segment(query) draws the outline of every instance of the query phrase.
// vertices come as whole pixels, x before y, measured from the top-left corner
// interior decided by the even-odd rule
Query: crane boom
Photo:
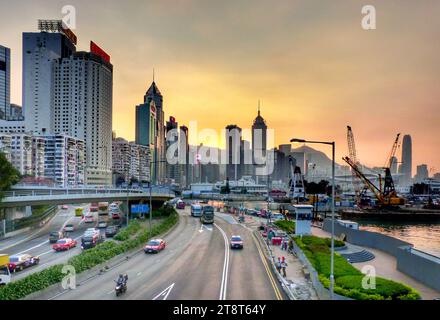
[[[359,166],[359,162],[358,162],[354,136],[351,126],[347,126],[347,140],[350,160],[357,166]],[[361,192],[361,188],[360,186],[358,177],[356,173],[355,173],[352,168],[351,173],[352,171],[352,182],[354,189],[356,197],[357,202],[359,203],[360,202]]]

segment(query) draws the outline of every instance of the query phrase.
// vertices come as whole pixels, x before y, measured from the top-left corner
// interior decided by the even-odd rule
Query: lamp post
[[[330,269],[331,267],[330,274],[330,289],[331,299],[334,300],[334,234],[335,212],[335,142],[315,141],[309,141],[302,139],[297,139],[295,138],[290,140],[290,142],[308,143],[315,144],[323,144],[332,146],[332,204],[331,208],[332,212],[331,225],[331,264]]]

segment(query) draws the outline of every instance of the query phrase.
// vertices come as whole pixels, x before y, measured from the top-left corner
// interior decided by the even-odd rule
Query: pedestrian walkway
[[[280,246],[274,245],[270,245],[270,249],[272,250],[273,257],[275,261],[280,257],[285,257],[287,263],[286,274],[285,279],[289,285],[291,292],[293,293],[297,300],[318,300],[317,294],[313,288],[311,281],[307,278],[304,272],[304,268],[302,264],[299,259],[292,254],[287,252],[288,251],[281,250]],[[282,276],[282,271],[280,275]]]
[[[377,249],[369,248],[367,250],[374,254],[375,258],[367,262],[357,263],[352,263],[353,266],[362,271],[362,268],[366,266],[373,266],[376,271],[376,275],[385,278],[406,284],[419,292],[423,299],[430,300],[440,297],[440,292],[437,291],[419,282],[405,274],[397,270],[397,261],[395,257]],[[325,237],[329,238],[331,234],[319,228],[312,227],[312,234],[319,237]],[[359,248],[364,248],[359,246],[355,246]]]

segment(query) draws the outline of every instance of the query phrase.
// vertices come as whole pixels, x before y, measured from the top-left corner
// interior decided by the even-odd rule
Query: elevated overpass
[[[11,191],[5,192],[5,197],[0,203],[0,207],[6,208],[27,206],[44,205],[56,205],[82,203],[98,202],[127,201],[149,201],[150,195],[149,189],[131,189],[109,188],[59,188],[37,187],[18,187]],[[167,188],[153,187],[151,194],[153,202],[164,202],[175,197],[175,193]]]

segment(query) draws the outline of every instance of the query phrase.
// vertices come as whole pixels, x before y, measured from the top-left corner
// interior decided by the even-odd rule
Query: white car
[[[87,223],[91,223],[95,222],[95,219],[93,215],[86,215],[84,218],[84,222]]]
[[[73,232],[74,230],[74,225],[72,224],[66,224],[64,227],[64,231],[67,232]]]

